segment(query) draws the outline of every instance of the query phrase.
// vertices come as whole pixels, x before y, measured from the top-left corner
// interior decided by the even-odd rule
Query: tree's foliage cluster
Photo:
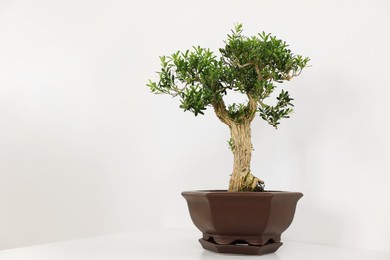
[[[281,83],[299,75],[303,68],[307,66],[309,58],[293,54],[284,41],[263,32],[253,37],[242,36],[242,24],[237,24],[225,42],[225,47],[219,50],[221,55],[217,56],[209,49],[199,47],[194,47],[192,51],[188,50],[184,52],[179,51],[169,56],[161,56],[161,70],[158,74],[160,79],[156,82],[150,80],[148,85],[152,92],[160,94],[167,94],[180,97],[180,107],[192,112],[196,115],[203,114],[207,107],[223,104],[223,98],[229,90],[245,94],[248,98],[248,104],[233,104],[225,108],[229,116],[235,123],[241,123],[247,118],[251,118],[252,113],[257,113],[272,126],[277,127],[281,118],[288,118],[293,106],[292,99],[287,91],[282,90],[278,96],[276,105],[272,106],[265,103],[276,88],[276,83]],[[256,103],[255,111],[249,102]]]

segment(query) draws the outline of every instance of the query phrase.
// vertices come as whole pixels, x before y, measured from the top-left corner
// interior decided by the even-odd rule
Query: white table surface
[[[120,260],[124,259],[128,260],[157,259],[183,260],[200,259],[227,259],[231,260],[242,259],[283,260],[378,260],[390,260],[390,253],[337,247],[328,246],[290,241],[283,241],[284,243],[276,253],[262,256],[248,256],[242,255],[220,254],[204,250],[197,240],[200,236],[200,232],[196,230],[166,229],[155,231],[139,231],[131,233],[96,237],[20,248],[11,249],[0,251],[0,260],[90,260]]]

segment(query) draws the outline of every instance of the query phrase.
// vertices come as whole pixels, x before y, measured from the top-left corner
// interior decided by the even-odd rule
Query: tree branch
[[[244,68],[248,66],[253,65],[253,63],[252,62],[248,63],[242,65],[240,64],[236,61],[232,63],[234,64],[232,65],[235,65],[239,67],[240,68]]]
[[[221,100],[212,103],[212,105],[214,109],[216,115],[220,120],[221,121],[230,127],[232,126],[234,122],[233,121],[229,115],[228,110],[227,112],[226,106],[222,98],[221,99]]]
[[[292,74],[290,74],[291,71],[287,73],[286,74],[282,79],[282,80],[286,80],[288,81],[295,77],[299,76],[301,74],[302,70],[301,68],[298,73],[297,71],[292,71]]]
[[[254,64],[256,73],[258,77],[259,82],[260,81],[264,79],[262,77],[261,74],[260,69],[258,65],[259,64]]]
[[[248,118],[249,122],[253,122],[252,121],[255,117],[257,109],[258,100],[248,93],[247,96],[249,100],[248,103],[249,113]]]

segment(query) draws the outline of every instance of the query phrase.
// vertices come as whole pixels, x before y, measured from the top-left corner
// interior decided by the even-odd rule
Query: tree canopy
[[[210,49],[197,46],[190,50],[176,52],[169,56],[160,56],[161,69],[158,73],[159,77],[158,81],[150,80],[147,85],[155,94],[169,94],[180,99],[180,107],[186,111],[190,111],[196,115],[203,114],[208,106],[212,106],[220,120],[228,125],[239,124],[252,121],[256,114],[276,128],[282,118],[288,118],[293,109],[292,99],[287,91],[281,90],[277,96],[274,105],[270,105],[270,96],[281,82],[287,81],[299,75],[304,67],[308,64],[310,58],[293,54],[286,42],[264,32],[252,37],[242,35],[242,24],[237,24],[228,36],[224,47],[219,49],[220,55],[216,55]],[[249,100],[245,103],[236,103],[226,106],[223,98],[230,91],[234,91],[246,95]]]

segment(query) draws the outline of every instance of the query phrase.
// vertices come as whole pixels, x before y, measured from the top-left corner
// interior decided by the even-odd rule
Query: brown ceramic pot
[[[190,215],[192,220],[195,225],[203,234],[203,238],[199,240],[203,248],[222,253],[254,254],[259,255],[275,252],[282,244],[280,241],[282,232],[286,230],[292,222],[298,200],[304,195],[298,192],[285,192],[277,191],[255,192],[230,192],[219,190],[211,191],[186,191],[182,193],[188,204]]]

